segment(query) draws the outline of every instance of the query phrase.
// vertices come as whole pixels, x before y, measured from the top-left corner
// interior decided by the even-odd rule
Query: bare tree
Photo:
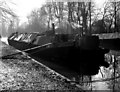
[[[60,25],[62,24],[63,26],[64,22],[69,22],[68,23],[71,27],[71,28],[75,25],[79,25],[79,28],[81,25],[81,28],[82,26],[84,31],[89,33],[90,32],[86,30],[91,30],[91,24],[92,20],[91,16],[93,16],[93,14],[91,14],[93,11],[93,6],[94,8],[93,2],[66,2],[68,3],[62,2],[57,2],[54,0],[51,1],[53,2],[48,2],[39,9],[31,14],[34,14],[29,16],[32,16],[29,18],[28,16],[29,22],[35,19],[32,19],[36,16],[36,18],[38,17],[40,18],[36,20],[38,20],[43,22],[43,23],[48,25],[48,30],[51,26],[52,22],[56,23],[55,24],[55,26],[59,27],[63,27]],[[67,23],[65,24],[67,27]],[[40,12],[37,12],[38,11]],[[33,15],[33,18],[32,17]],[[45,21],[42,21],[43,20]]]
[[[13,22],[15,21],[15,19],[17,19],[17,15],[10,9],[9,6],[8,6],[6,1],[0,1],[0,22],[2,24],[2,26],[4,26],[2,27],[4,31],[5,30],[5,28],[3,28],[3,27],[7,27],[5,25],[8,25],[9,27],[11,27],[11,31],[13,27],[13,25],[11,25],[11,23],[13,24]],[[13,21],[11,22],[11,21]],[[3,32],[1,31],[1,32]],[[2,29],[1,29],[2,30]]]
[[[102,13],[102,19],[101,20],[103,21],[103,25],[107,33],[108,32],[112,32],[113,30],[113,32],[118,31],[118,23],[117,23],[119,19],[119,17],[118,17],[120,13],[119,10],[120,12],[120,1],[116,2],[117,1],[113,2],[108,2],[110,1],[106,2],[105,1],[104,8],[104,9]],[[114,25],[114,30],[113,28]]]
[[[26,30],[33,32],[37,32],[36,31],[41,33],[42,32],[46,31],[47,29],[47,25],[48,27],[47,23],[48,19],[47,21],[47,13],[45,9],[45,6],[43,6],[43,7],[32,11],[30,15],[28,17],[27,15],[28,21],[28,25],[26,26]]]

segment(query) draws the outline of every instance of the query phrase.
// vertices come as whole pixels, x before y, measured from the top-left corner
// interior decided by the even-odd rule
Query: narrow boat
[[[106,34],[98,34],[100,35],[97,34],[98,37],[99,35],[100,47],[103,48],[112,50],[119,51],[120,49],[120,34],[118,33],[108,33]]]
[[[23,50],[35,47],[35,46],[39,46],[38,45],[32,44],[32,43],[38,34],[36,33],[29,33],[31,34],[25,33],[20,33],[16,32],[11,35],[10,36],[9,38],[8,36],[8,41],[9,45],[10,45],[19,50]]]
[[[116,38],[112,39],[100,39],[100,46],[106,49],[116,50],[116,51],[120,50],[120,38]]]
[[[10,37],[9,37],[8,41],[10,45],[20,50],[22,50],[29,54],[28,55],[32,57],[36,57],[55,64],[69,69],[70,70],[74,71],[79,74],[86,75],[93,75],[97,74],[100,66],[103,66],[108,67],[109,65],[104,59],[104,54],[109,52],[109,50],[107,49],[103,49],[99,47],[99,40],[98,36],[83,36],[81,37],[78,35],[72,38],[75,38],[73,39],[69,39],[69,36],[64,34],[47,35],[43,34],[42,35],[38,34],[32,37],[32,35],[28,34],[22,34],[22,33],[18,35],[18,33],[17,33]],[[30,36],[32,38],[30,40]]]

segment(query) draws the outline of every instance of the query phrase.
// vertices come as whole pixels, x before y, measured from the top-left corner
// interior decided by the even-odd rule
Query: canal
[[[17,59],[6,59],[0,60],[0,90],[3,89],[25,89],[29,90],[34,89],[43,89],[54,90],[58,89],[62,90],[63,89],[68,90],[70,86],[70,89],[74,89],[81,90],[81,89],[88,90],[97,90],[95,91],[102,90],[109,90],[111,91],[116,90],[120,90],[120,78],[119,80],[120,74],[120,52],[118,51],[111,51],[105,55],[106,61],[109,62],[110,62],[110,67],[106,68],[102,67],[101,66],[99,72],[97,75],[91,76],[93,80],[89,80],[89,77],[85,76],[84,77],[82,81],[80,80],[81,84],[80,82],[79,88],[69,84],[69,85],[64,82],[64,79],[61,78],[60,80],[57,80],[61,77],[57,77],[51,78],[50,76],[52,75],[49,71],[35,63],[33,63],[33,61],[28,59],[24,60],[19,59],[24,57],[24,55],[17,55],[21,58]],[[0,56],[16,53],[18,51],[13,48],[0,42]],[[2,41],[7,42],[7,40],[5,39],[1,39]],[[54,78],[58,78],[58,79],[54,79]],[[74,81],[74,76],[73,79]],[[70,76],[70,73],[69,74]]]

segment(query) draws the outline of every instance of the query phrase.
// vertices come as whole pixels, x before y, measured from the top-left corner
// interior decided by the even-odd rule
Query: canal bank
[[[59,75],[57,75],[54,71],[50,70],[49,70],[45,67],[40,65],[35,62],[30,58],[29,58],[22,54],[21,54],[14,55],[14,58],[9,58],[11,57],[5,58],[0,59],[0,90],[33,90],[81,90],[81,88],[79,88],[75,85],[71,85],[70,83],[66,83],[66,79],[65,79]],[[15,49],[14,48],[3,43],[1,43],[1,48],[0,52],[2,52],[1,56],[12,55],[10,54],[16,53],[19,51]]]

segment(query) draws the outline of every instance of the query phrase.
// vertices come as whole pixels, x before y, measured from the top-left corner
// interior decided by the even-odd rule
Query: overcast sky
[[[47,0],[8,0],[10,1],[16,4],[17,5],[11,4],[10,8],[11,6],[15,12],[15,14],[16,12],[19,17],[22,23],[27,20],[26,16],[29,14],[30,14],[31,11],[36,8],[40,8],[45,2]],[[101,6],[105,0],[94,0],[97,2],[97,6],[100,7],[101,7]]]
[[[16,4],[12,4],[8,5],[11,7],[9,8],[12,8],[14,12],[18,15],[20,20],[22,21],[20,22],[23,22],[27,20],[26,16],[29,14],[30,14],[31,11],[36,8],[40,8],[45,2],[45,0],[9,0],[12,2]]]

